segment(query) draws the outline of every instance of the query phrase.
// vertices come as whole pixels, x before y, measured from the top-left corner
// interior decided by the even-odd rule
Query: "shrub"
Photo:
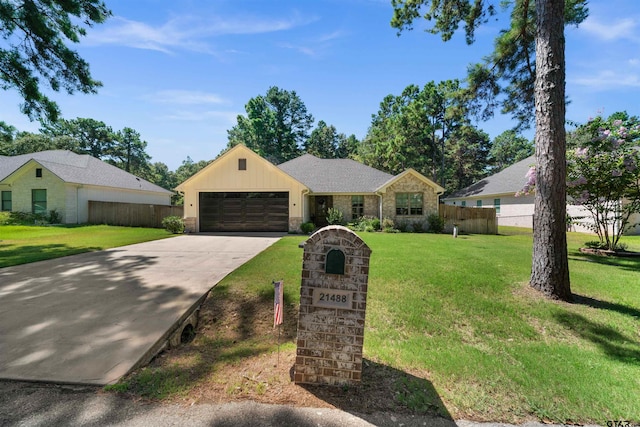
[[[380,221],[378,218],[371,216],[363,216],[356,219],[352,222],[348,224],[348,227],[354,231],[362,231],[371,232],[380,230]]]
[[[391,228],[391,229],[395,228],[395,225],[393,220],[389,218],[383,218],[382,225],[381,223],[382,229],[387,229]]]
[[[417,233],[421,233],[425,232],[425,225],[423,221],[417,221],[412,224],[412,226],[413,232]]]
[[[444,219],[440,217],[438,213],[433,213],[429,215],[428,214],[427,220],[429,225],[428,230],[429,232],[434,233],[442,233],[444,229]]]
[[[409,229],[409,223],[406,221],[400,221],[396,224],[396,228],[401,232],[407,232]]]
[[[46,223],[47,219],[44,215],[40,214],[35,214],[27,212],[4,212],[0,220],[0,224],[7,225],[40,225]]]
[[[62,221],[62,217],[60,213],[57,210],[53,209],[54,210],[50,210],[47,220],[50,224],[60,224]]]
[[[305,222],[300,225],[300,230],[301,228],[302,233],[307,234],[311,234],[315,229],[316,228],[314,223],[312,222]]]
[[[327,222],[331,225],[342,225],[344,220],[342,211],[336,208],[329,208],[327,211]]]
[[[168,216],[162,219],[162,226],[169,232],[175,234],[183,234],[185,226],[184,222],[182,218],[178,216]]]

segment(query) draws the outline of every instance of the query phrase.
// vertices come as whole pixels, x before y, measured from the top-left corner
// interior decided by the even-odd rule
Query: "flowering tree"
[[[570,203],[583,206],[591,215],[593,222],[581,222],[592,230],[599,236],[601,247],[612,250],[618,248],[618,242],[626,229],[635,225],[629,223],[631,215],[640,211],[640,118],[630,117],[625,113],[617,113],[606,119],[598,117],[577,129],[572,138],[573,148],[567,154],[567,192]],[[533,184],[535,185],[535,174]]]

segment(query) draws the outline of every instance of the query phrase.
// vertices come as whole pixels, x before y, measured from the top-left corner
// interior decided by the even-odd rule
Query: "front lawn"
[[[173,236],[166,231],[162,229],[123,227],[101,225],[83,226],[35,226],[13,225],[0,225],[0,268],[10,266],[86,252],[100,250],[164,238]]]
[[[577,249],[592,237],[571,232],[568,236],[572,289],[577,299],[571,304],[546,300],[528,287],[532,240],[530,231],[501,228],[502,236],[467,235],[454,239],[450,235],[361,233],[372,250],[364,350],[365,364],[361,388],[338,388],[331,391],[293,385],[288,374],[294,357],[302,250],[297,247],[304,237],[289,235],[227,277],[212,292],[201,312],[201,322],[194,342],[162,354],[151,365],[126,378],[111,388],[147,398],[177,400],[185,403],[247,399],[309,406],[322,404],[356,412],[381,411],[413,414],[434,413],[459,419],[519,422],[529,419],[567,423],[596,423],[605,426],[608,420],[640,422],[640,259],[606,259],[581,254]],[[273,289],[271,281],[284,278],[286,307],[281,350],[276,363],[277,337],[272,328]],[[623,238],[631,250],[640,250],[640,237]]]

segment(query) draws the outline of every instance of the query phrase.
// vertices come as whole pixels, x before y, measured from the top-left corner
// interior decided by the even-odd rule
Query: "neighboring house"
[[[327,224],[327,210],[332,207],[341,210],[345,220],[349,221],[363,215],[409,222],[424,221],[429,214],[438,213],[439,195],[443,193],[444,189],[414,170],[410,169],[398,175],[394,176],[349,159],[323,159],[307,154],[276,166],[243,145],[236,145],[175,189],[184,193],[184,210],[187,229],[193,232],[238,231],[299,231],[301,223],[311,221],[319,227]]]
[[[527,180],[526,176],[531,166],[535,164],[535,156],[531,156],[514,164],[495,174],[481,180],[463,189],[458,191],[443,199],[445,204],[472,207],[495,207],[498,226],[513,226],[533,228],[534,194],[515,196],[516,192],[522,190]],[[590,216],[589,212],[582,207],[568,204],[566,213],[573,218],[583,218],[586,222]],[[591,232],[588,228],[576,224],[571,230]],[[640,233],[640,227],[634,229],[627,234],[635,234]],[[635,215],[631,222],[640,220],[640,215]]]
[[[118,202],[161,205],[169,205],[172,192],[133,175],[112,165],[108,164],[89,155],[81,155],[65,150],[51,150],[16,156],[0,156],[0,176],[1,210],[6,211],[46,214],[55,209],[61,216],[62,222],[67,224],[84,223],[88,221],[88,201]]]

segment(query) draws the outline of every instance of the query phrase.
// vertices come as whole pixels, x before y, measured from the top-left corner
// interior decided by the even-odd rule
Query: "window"
[[[462,207],[466,207],[466,201],[461,201],[461,205]]]
[[[482,200],[477,200],[476,202],[476,206],[478,207],[482,207]]]
[[[496,214],[499,214],[500,212],[500,199],[498,198],[499,199],[494,199],[494,205],[496,212]]]
[[[238,170],[246,170],[247,168],[246,162],[246,158],[241,158],[239,159],[238,160]]]
[[[36,168],[35,173],[36,171],[36,177],[38,178],[42,178],[42,168]]]
[[[12,211],[12,195],[11,191],[2,191],[1,194],[1,211]]]
[[[364,214],[364,196],[362,195],[353,195],[352,198],[352,219],[356,219],[362,217]]]
[[[46,189],[32,189],[32,213],[37,214],[46,214],[47,210],[47,198]]]
[[[396,215],[423,215],[423,193],[396,193]]]

